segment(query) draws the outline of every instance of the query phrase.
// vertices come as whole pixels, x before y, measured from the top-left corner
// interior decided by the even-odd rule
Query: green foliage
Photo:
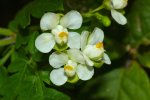
[[[47,74],[42,76],[47,76],[47,78],[43,77],[45,78],[41,77],[41,71],[40,73],[38,70],[32,69],[34,68],[32,64],[24,58],[20,56],[22,54],[17,54],[16,52],[14,56],[13,54],[13,59],[12,63],[8,66],[8,69],[9,73],[12,73],[12,75],[8,77],[8,78],[4,80],[4,79],[6,76],[4,72],[3,71],[1,76],[0,74],[1,79],[0,82],[3,82],[3,84],[1,83],[0,85],[3,85],[0,90],[0,94],[1,94],[5,97],[2,99],[7,100],[12,100],[16,99],[23,100],[44,100],[48,99],[53,100],[59,100],[63,99],[65,100],[69,100],[69,97],[62,93],[57,91],[58,90],[53,89],[49,87],[45,87],[43,80],[48,80],[48,78],[49,72],[42,74]],[[11,91],[12,90],[14,91]]]
[[[147,12],[150,12],[150,6],[149,8],[150,2],[150,1],[144,0],[136,0],[131,7],[128,13],[128,25],[130,30],[129,34],[130,32],[129,36],[130,36],[128,40],[131,43],[135,46],[139,46],[137,45],[144,43],[149,42],[150,38],[150,30],[149,25],[150,27],[150,13]]]
[[[0,67],[0,88],[1,88],[3,84],[7,77],[7,72],[5,68],[6,67]]]
[[[35,47],[35,40],[39,33],[32,30],[26,31],[29,29],[25,29],[27,26],[31,24],[31,16],[35,18],[40,18],[45,12],[50,11],[54,11],[61,10],[63,9],[62,2],[61,0],[45,0],[43,3],[43,0],[36,0],[30,3],[21,10],[18,13],[15,18],[11,23],[10,21],[9,27],[16,32],[17,30],[17,37],[15,45],[15,48],[17,52],[13,52],[11,56],[11,62],[7,69],[10,75],[7,75],[7,71],[6,71],[5,67],[0,67],[0,98],[3,98],[3,100],[16,100],[14,99],[21,100],[70,100],[70,97],[69,97],[63,93],[58,91],[57,90],[50,87],[46,87],[44,83],[45,82],[46,84],[50,84],[49,76],[50,70],[46,70],[46,72],[44,69],[38,70],[41,68],[38,68],[35,62],[40,60],[41,59],[42,59],[40,54],[37,51]]]
[[[29,25],[30,25],[31,21],[31,16],[35,17],[36,18],[41,18],[41,17],[45,12],[52,11],[63,10],[62,1],[63,0],[43,0],[45,1],[41,0],[35,0],[33,1],[27,5],[20,11],[18,13],[15,18],[9,25],[9,26],[12,30],[17,31],[16,29],[20,28],[24,28]]]
[[[38,35],[38,33],[36,32],[32,33],[29,35],[29,41],[27,47],[27,48],[31,54],[33,54],[38,51],[37,50],[35,47],[35,40]]]
[[[144,71],[137,63],[138,62],[133,62],[131,65],[126,68],[120,68],[113,70],[108,73],[105,74],[101,76],[99,76],[90,82],[86,85],[84,87],[82,91],[86,96],[88,92],[91,91],[90,95],[89,93],[87,99],[90,100],[101,100],[99,99],[106,100],[149,100],[150,94],[150,88],[149,79],[145,72]]]
[[[141,64],[145,67],[146,67],[150,68],[150,52],[144,52],[144,54],[140,54],[139,53],[138,58]]]

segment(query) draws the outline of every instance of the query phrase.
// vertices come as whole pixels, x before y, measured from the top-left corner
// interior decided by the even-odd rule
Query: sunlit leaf
[[[149,29],[150,23],[150,9],[149,4],[150,6],[150,1],[146,0],[138,0],[134,1],[130,9],[127,13],[128,17],[128,25],[130,30],[129,35],[130,36],[126,38],[128,38],[127,41],[131,43],[135,46],[136,46],[146,40],[149,40],[150,38],[150,27]]]
[[[85,92],[84,96],[85,95],[89,95],[86,97],[91,100],[127,100],[149,100],[150,96],[150,88],[149,79],[148,77],[142,68],[135,62],[133,62],[129,68],[121,68],[110,71],[110,72],[103,75],[93,80],[85,86],[85,89],[81,92]],[[90,94],[86,94],[88,93],[89,90],[90,92]],[[89,88],[86,88],[87,87]]]

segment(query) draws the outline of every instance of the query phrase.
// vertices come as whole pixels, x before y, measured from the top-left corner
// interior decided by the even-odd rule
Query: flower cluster
[[[35,45],[38,50],[43,53],[47,53],[51,51],[54,49],[52,53],[49,57],[49,64],[54,68],[51,72],[50,75],[50,79],[52,83],[58,86],[65,84],[67,82],[74,83],[78,81],[80,79],[85,81],[91,79],[94,73],[94,67],[100,67],[103,63],[110,64],[111,64],[111,62],[108,56],[105,52],[104,46],[103,43],[104,35],[103,31],[99,28],[96,27],[93,31],[93,32],[84,31],[80,34],[76,32],[72,32],[68,30],[71,29],[75,29],[73,30],[80,28],[82,24],[82,17],[80,13],[76,11],[71,11],[69,12],[63,16],[62,15],[49,12],[43,15],[41,19],[40,24],[41,30],[46,31],[47,31],[38,36],[35,41]]]

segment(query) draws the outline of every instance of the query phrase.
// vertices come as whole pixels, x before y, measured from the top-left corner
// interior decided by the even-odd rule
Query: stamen
[[[60,32],[59,35],[59,37],[64,38],[62,37],[67,37],[68,35],[68,33],[66,32]]]
[[[65,67],[64,65],[64,70],[67,70],[72,71],[73,69],[73,67],[68,65],[66,65]]]
[[[96,44],[96,48],[102,48],[103,47],[103,43],[101,42],[99,42]]]

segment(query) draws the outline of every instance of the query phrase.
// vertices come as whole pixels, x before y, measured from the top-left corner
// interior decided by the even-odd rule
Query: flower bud
[[[111,22],[111,21],[107,16],[103,16],[102,19],[102,21],[103,25],[107,27],[110,26]]]

